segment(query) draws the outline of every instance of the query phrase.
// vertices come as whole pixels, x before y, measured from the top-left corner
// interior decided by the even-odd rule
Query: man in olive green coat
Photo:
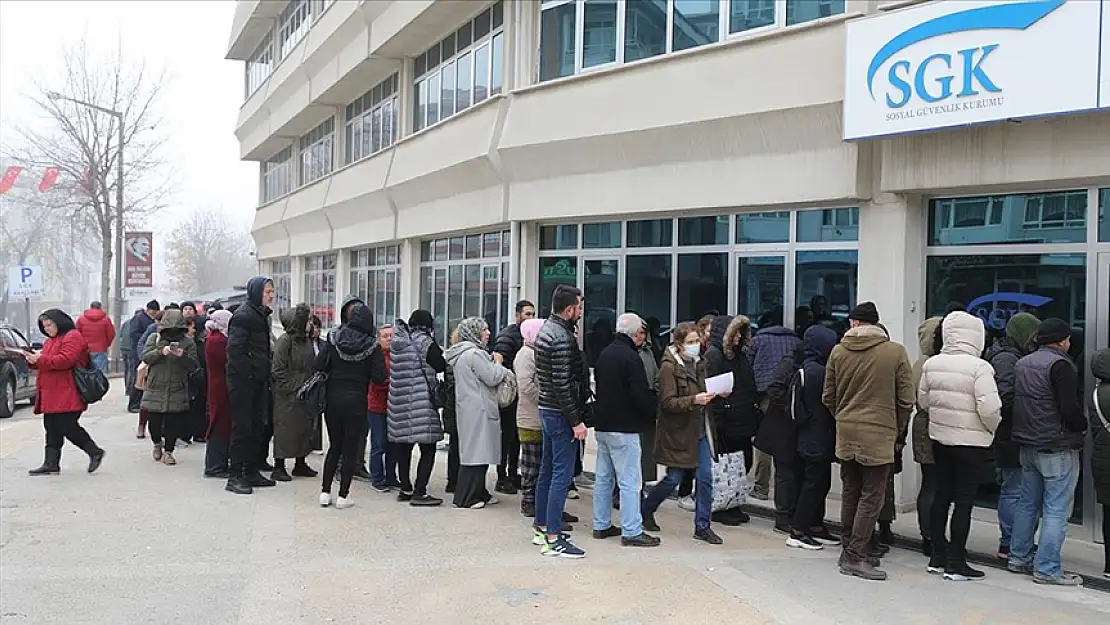
[[[187,325],[181,310],[166,310],[158,324],[158,331],[149,337],[142,351],[142,362],[147,365],[147,377],[141,405],[148,414],[148,423],[153,444],[152,458],[169,466],[177,463],[173,455],[176,440],[185,434],[191,399],[195,390],[191,383],[193,375],[200,370],[196,344],[187,334]]]

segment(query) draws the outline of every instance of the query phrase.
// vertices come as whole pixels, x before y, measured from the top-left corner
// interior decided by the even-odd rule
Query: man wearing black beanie
[[[836,439],[835,452],[841,466],[842,492],[841,516],[844,549],[839,562],[840,573],[877,581],[886,580],[887,573],[877,568],[881,554],[871,541],[876,523],[884,504],[889,475],[893,472],[897,442],[902,441],[917,397],[911,364],[904,346],[890,341],[886,331],[879,325],[879,314],[873,302],[864,302],[857,305],[848,316],[852,326],[828,358],[822,400],[836,420]]]
[[[1080,380],[1076,366],[1067,355],[1071,345],[1071,327],[1061,319],[1051,318],[1040,322],[1034,338],[1037,350],[1019,360],[1015,367],[1012,441],[1020,445],[1020,462],[1023,469],[1021,495],[1014,516],[1008,570],[1032,575],[1036,583],[1053,585],[1076,586],[1083,582],[1079,576],[1064,572],[1061,566],[1061,549],[1066,537],[1081,465],[1081,450],[1084,445],[1087,422],[1079,398]],[[1033,547],[1038,518],[1041,524],[1039,547]]]

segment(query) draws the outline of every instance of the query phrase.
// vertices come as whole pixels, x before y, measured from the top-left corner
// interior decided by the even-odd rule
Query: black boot
[[[279,461],[275,461],[275,467],[270,476],[270,479],[276,482],[288,482],[292,481],[292,478],[286,470],[283,461],[277,460]]]
[[[292,476],[297,477],[305,477],[312,478],[317,477],[318,473],[309,466],[304,458],[298,458],[291,473]]]
[[[87,473],[93,473],[99,468],[106,454],[105,450],[94,445],[96,444],[89,444],[94,448],[90,451],[87,451],[89,458],[89,463],[87,469]]]
[[[27,471],[31,475],[54,475],[60,473],[60,462],[61,450],[56,448],[46,447],[44,453],[44,462],[40,467]]]
[[[248,495],[253,493],[253,489],[247,478],[247,471],[246,467],[240,465],[232,466],[225,490],[237,494]]]
[[[256,468],[251,467],[244,470],[244,478],[250,486],[255,488],[262,487],[272,487],[276,485],[276,481],[267,478]]]

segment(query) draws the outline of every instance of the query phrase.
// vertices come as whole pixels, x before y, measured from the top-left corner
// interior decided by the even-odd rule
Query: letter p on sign
[[[14,266],[8,268],[8,289],[10,297],[14,299],[25,299],[41,297],[45,294],[44,283],[44,277],[42,268],[37,266]]]

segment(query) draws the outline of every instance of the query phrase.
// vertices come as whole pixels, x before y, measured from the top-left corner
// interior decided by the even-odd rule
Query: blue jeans
[[[552,529],[561,528],[567,493],[571,485],[578,445],[571,428],[560,412],[540,407],[539,412],[543,434],[541,466],[536,485],[536,507],[535,526],[546,530],[550,536],[558,533]]]
[[[369,412],[368,418],[370,441],[370,452],[369,471],[371,475],[371,481],[374,486],[385,486],[397,482],[396,475],[389,475],[392,469],[386,459],[387,437],[387,415],[379,413]]]
[[[695,530],[699,531],[709,528],[713,499],[712,461],[708,439],[703,437],[699,441],[698,460],[695,471]],[[688,470],[679,468],[668,467],[665,475],[648,493],[643,504],[643,513],[654,514],[666,498],[678,487]],[[622,500],[622,513],[625,506]]]
[[[1001,534],[1000,544],[1000,550],[1004,551],[1010,548],[1014,517],[1021,494],[1023,469],[998,468],[1000,483],[1000,490],[998,506],[998,517]]]
[[[640,509],[641,471],[641,451],[639,433],[595,432],[597,448],[596,474],[593,498],[593,530],[604,530],[612,525],[612,500],[614,483],[619,484],[622,534],[626,539],[642,535],[643,529]]]
[[[1080,454],[1077,449],[1050,453],[1039,453],[1035,448],[1022,446],[1020,454],[1022,469],[1021,495],[1016,510],[1012,529],[1010,564],[1020,566],[1034,565],[1035,575],[1054,580],[1061,576],[1061,549],[1067,535],[1068,521],[1072,511],[1075,491],[1080,471]],[[1040,541],[1034,557],[1034,539],[1038,518],[1041,517]]]
[[[90,354],[90,359],[92,366],[99,370],[107,375],[109,362],[107,353],[103,352],[94,352]]]

